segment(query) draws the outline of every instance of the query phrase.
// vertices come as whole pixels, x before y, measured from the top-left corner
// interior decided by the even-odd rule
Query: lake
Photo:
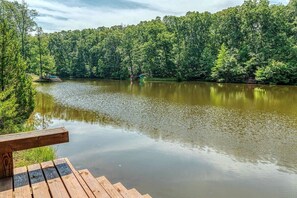
[[[122,81],[74,80],[53,84],[37,84],[36,107],[31,119],[38,128],[66,127],[70,133],[70,143],[55,146],[58,157],[68,157],[77,169],[89,169],[96,177],[104,175],[115,183],[120,181],[129,188],[136,187],[142,194],[147,193],[156,198],[228,198],[232,197],[249,198],[289,198],[297,197],[297,87],[291,86],[273,86],[187,82],[180,83],[172,82],[147,82],[140,85]]]

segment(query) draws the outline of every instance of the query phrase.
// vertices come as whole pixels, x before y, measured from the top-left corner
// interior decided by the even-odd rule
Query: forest
[[[297,0],[292,0],[286,5],[275,5],[266,0],[247,0],[240,6],[229,8],[216,13],[202,12],[189,12],[184,16],[167,16],[149,21],[144,21],[136,25],[105,27],[94,29],[75,30],[50,33],[44,33],[34,20],[38,14],[35,10],[31,10],[25,2],[22,3],[0,0],[0,83],[1,88],[0,97],[0,132],[7,131],[18,131],[34,109],[34,91],[30,74],[55,74],[61,77],[112,79],[127,79],[131,75],[144,74],[152,78],[172,78],[179,81],[190,80],[243,83],[251,80],[259,83],[276,84],[297,84]]]
[[[240,6],[232,7],[216,13],[202,12],[189,12],[184,16],[179,17],[173,16],[158,17],[150,21],[144,21],[136,25],[105,27],[100,27],[96,29],[91,29],[64,31],[41,35],[43,49],[42,53],[45,71],[44,72],[56,74],[62,77],[83,78],[118,79],[126,79],[131,75],[144,74],[152,78],[172,78],[179,81],[190,80],[225,82],[236,82],[243,83],[249,81],[268,84],[297,84],[297,0],[290,0],[288,5],[271,5],[268,0],[247,0]],[[38,61],[34,60],[36,50],[33,47],[28,72],[39,73]],[[30,38],[33,43],[38,41],[35,35]]]

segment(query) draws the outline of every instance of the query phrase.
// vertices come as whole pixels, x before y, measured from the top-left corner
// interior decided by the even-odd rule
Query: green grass
[[[39,78],[39,76],[34,74],[28,74],[32,77],[32,81],[38,80]]]
[[[13,158],[14,156],[14,166],[17,167],[25,166],[29,165],[43,162],[47,161],[52,160],[56,157],[55,150],[53,147],[51,147],[47,146],[49,147],[44,147],[31,149],[23,151],[15,152]]]
[[[145,81],[177,81],[177,79],[175,78],[146,78]]]

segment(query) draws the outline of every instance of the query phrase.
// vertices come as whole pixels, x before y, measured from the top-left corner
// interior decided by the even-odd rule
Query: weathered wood
[[[13,184],[12,177],[8,177],[6,178],[0,179],[0,198],[12,198],[13,196]]]
[[[128,189],[129,196],[135,198],[143,198],[143,196],[134,188],[129,190]]]
[[[58,159],[53,161],[65,186],[71,198],[72,197],[86,198],[88,197],[76,178],[72,172],[72,171],[64,159]]]
[[[1,153],[2,151],[0,146],[0,149],[0,178],[11,177],[13,176],[13,159],[12,152]]]
[[[114,187],[107,179],[107,178],[103,176],[98,178],[97,179],[97,180],[105,190],[110,196],[110,197],[115,198],[124,198],[121,195]]]
[[[83,187],[84,191],[85,191],[89,198],[95,198],[94,194],[91,191],[85,182],[80,175],[73,166],[67,158],[65,158],[65,160],[72,171],[82,187]]]
[[[41,163],[41,166],[46,179],[51,193],[52,197],[67,198],[71,197],[67,194],[67,190],[66,190],[54,165],[53,162],[50,161],[48,162]]]
[[[110,198],[152,198],[148,194],[143,196],[135,189],[128,190],[120,183],[112,185],[108,179],[103,176],[96,179],[93,176],[88,170],[76,171],[68,159],[57,159],[57,160],[41,163],[41,165],[37,164],[31,165],[27,167],[23,167],[14,169],[14,176],[0,179],[0,198],[52,198],[67,198],[74,197],[85,198],[89,197]],[[14,185],[14,191],[12,190]]]
[[[64,128],[58,128],[54,129],[50,129],[35,131],[28,132],[3,135],[0,136],[0,151],[3,153],[10,153],[14,151],[18,151],[27,149],[56,144],[62,143],[69,142],[69,138],[68,131]]]
[[[102,198],[110,198],[110,197],[104,189],[99,183],[88,170],[80,170],[82,171],[78,171],[88,186],[95,196],[95,197]]]
[[[113,185],[117,191],[121,194],[123,198],[130,198],[128,191],[122,183],[117,183]]]
[[[39,164],[36,164],[28,166],[28,169],[29,177],[32,189],[32,193],[34,198],[51,198],[48,187],[45,181],[45,179],[43,175],[43,173]]]
[[[64,128],[57,128],[55,129],[51,129],[35,131],[22,133],[3,135],[0,136],[0,178],[9,177],[13,177],[13,166],[12,151],[18,151],[33,148],[55,144],[69,142],[69,136],[68,131]]]
[[[28,174],[27,169],[26,167],[22,167],[14,169],[14,174],[13,178],[14,182],[14,197],[17,198],[31,198],[31,190],[29,182]]]

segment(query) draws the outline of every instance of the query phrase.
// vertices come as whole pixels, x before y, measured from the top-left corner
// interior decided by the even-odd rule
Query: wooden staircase
[[[87,170],[83,170],[77,171],[67,158],[63,158],[38,164],[31,165],[27,167],[15,168],[13,177],[9,177],[0,179],[0,198],[52,198],[89,198],[144,198],[151,198],[149,194],[142,195],[134,188],[128,190],[125,186],[120,183],[113,184],[104,176],[96,178]]]
[[[95,198],[150,198],[150,195],[141,195],[135,188],[128,190],[120,183],[112,185],[110,181],[105,177],[103,176],[96,179],[88,170],[83,170],[77,171],[72,165],[69,160],[65,158],[41,163],[19,168],[13,168],[13,152],[33,148],[68,142],[69,140],[69,132],[64,128],[56,128],[22,133],[3,135],[0,136],[0,198],[53,198],[83,198],[88,197]]]

